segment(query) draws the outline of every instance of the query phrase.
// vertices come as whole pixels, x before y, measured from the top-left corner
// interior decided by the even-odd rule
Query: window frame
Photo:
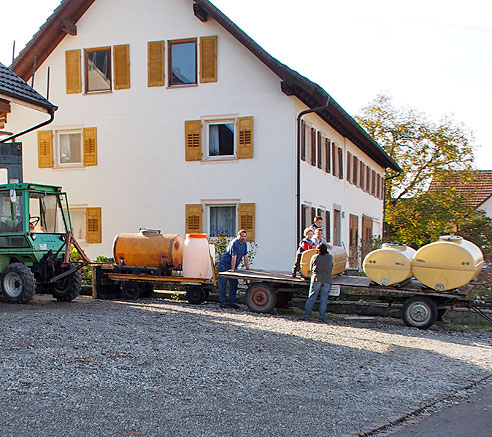
[[[240,201],[207,201],[202,203],[204,211],[206,215],[206,219],[207,235],[211,238],[216,238],[219,236],[211,236],[211,208],[224,207],[235,207],[235,223],[237,230],[238,228],[239,218],[238,214]],[[232,235],[226,238],[233,238],[237,235],[235,230]]]
[[[59,129],[54,131],[54,136],[55,138],[53,168],[80,168],[84,167],[84,143],[83,128],[73,128],[71,129]],[[80,163],[61,163],[61,146],[60,135],[67,134],[73,134],[76,133],[80,135]]]
[[[99,47],[84,49],[84,90],[85,94],[92,94],[112,92],[113,88],[113,71],[112,46],[105,46],[103,47]],[[109,62],[108,60],[110,75],[109,85],[110,83],[109,89],[99,90],[88,90],[89,83],[88,74],[88,67],[89,53],[98,51],[109,51]]]
[[[74,206],[70,206],[69,209],[70,218],[72,230],[73,233],[79,243],[86,243],[87,229],[87,214],[86,209],[87,211],[87,205],[82,206],[80,205],[76,205]],[[82,211],[83,213],[83,218],[82,222],[83,226],[82,230],[83,232],[83,237],[77,237],[75,234],[73,222],[73,212],[79,212]]]
[[[169,40],[167,42],[168,58],[167,56],[168,66],[168,88],[175,88],[191,86],[198,86],[198,38],[185,38],[183,39]],[[195,59],[194,57],[195,65],[195,78],[194,82],[183,84],[172,84],[172,46],[192,42],[195,44]]]
[[[202,124],[205,129],[204,136],[205,140],[203,143],[202,147],[206,147],[204,152],[202,148],[202,156],[207,160],[233,160],[237,159],[237,143],[238,135],[237,116],[227,116],[223,118],[222,117],[218,118],[217,117],[211,118],[202,119]],[[234,123],[233,140],[233,155],[210,155],[209,138],[210,132],[209,127],[212,125],[223,124],[228,123]]]

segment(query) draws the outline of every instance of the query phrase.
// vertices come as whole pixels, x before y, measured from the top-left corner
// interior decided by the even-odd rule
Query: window
[[[56,233],[64,233],[67,231],[67,227],[65,223],[64,215],[66,203],[66,200],[63,194],[59,195],[40,193],[34,193],[32,191],[29,195],[29,203],[30,225],[35,232]]]
[[[331,224],[330,211],[326,211],[325,216],[325,237],[327,242],[330,242],[331,240]]]
[[[103,48],[85,49],[85,80],[86,78],[85,87],[85,93],[104,91],[111,91],[111,82],[112,78],[111,73],[111,47],[101,47]]]
[[[83,164],[82,147],[82,132],[78,129],[73,131],[57,131],[56,135],[57,139],[57,143],[56,166],[80,166]]]
[[[235,236],[236,232],[236,205],[232,206],[209,206],[209,212],[210,222],[209,233],[210,237],[226,236],[231,237]]]
[[[230,120],[226,121],[214,121],[207,123],[208,135],[208,157],[221,156],[229,156],[231,157],[235,155],[235,124],[234,120]]]
[[[0,213],[0,233],[10,233],[23,232],[22,193],[16,194],[15,199],[11,197],[9,192],[0,193],[1,210]]]
[[[197,44],[196,39],[186,39],[182,40],[169,41],[169,86],[174,86],[196,84],[197,82]]]
[[[74,236],[77,241],[81,241],[86,239],[86,217],[85,208],[70,208],[70,216],[72,227],[72,232]]]
[[[301,237],[303,234],[304,230],[307,226],[308,221],[309,223],[309,218],[307,218],[307,217],[309,213],[309,207],[305,205],[302,205],[301,208]]]

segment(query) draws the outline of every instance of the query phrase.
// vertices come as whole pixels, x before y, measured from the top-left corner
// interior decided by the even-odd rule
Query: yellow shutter
[[[49,168],[53,167],[53,155],[52,134],[52,130],[47,130],[43,131],[37,131],[38,139],[38,168]]]
[[[237,157],[241,159],[242,158],[253,158],[253,134],[254,136],[253,127],[253,117],[242,117],[237,119]]]
[[[201,160],[202,155],[201,138],[201,120],[193,120],[191,121],[185,121],[185,131],[186,153],[186,161],[197,161]]]
[[[128,44],[124,45],[117,45],[113,47],[114,76],[114,89],[126,89],[130,88],[130,66],[129,49],[129,45]]]
[[[97,165],[97,128],[83,128],[83,142],[84,166],[93,166]]]
[[[202,83],[217,82],[217,36],[210,36],[206,37],[200,37],[200,82]]]
[[[163,86],[164,84],[164,41],[154,41],[152,42],[148,42],[148,87]]]
[[[255,203],[242,203],[238,205],[239,229],[237,230],[243,229],[247,231],[247,241],[255,241]]]
[[[95,208],[86,208],[86,243],[102,243],[102,234],[101,229],[102,225],[101,220],[101,210],[100,206]]]
[[[186,224],[186,233],[202,233],[202,208],[201,204],[185,204]]]
[[[76,50],[65,51],[66,85],[66,94],[82,93],[81,72],[81,50],[80,49]]]

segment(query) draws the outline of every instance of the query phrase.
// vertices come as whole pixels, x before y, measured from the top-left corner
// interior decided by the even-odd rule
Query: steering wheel
[[[40,217],[38,216],[31,216],[29,220],[30,226],[34,227],[33,228],[39,223],[40,219]]]

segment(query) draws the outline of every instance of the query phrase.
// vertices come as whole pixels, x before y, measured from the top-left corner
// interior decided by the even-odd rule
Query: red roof
[[[458,171],[449,172],[443,180],[433,180],[429,187],[429,191],[443,191],[447,189],[454,188],[456,193],[464,195],[472,207],[477,208],[492,196],[492,170],[476,170],[471,173],[471,177],[469,178],[464,177],[464,172]]]

